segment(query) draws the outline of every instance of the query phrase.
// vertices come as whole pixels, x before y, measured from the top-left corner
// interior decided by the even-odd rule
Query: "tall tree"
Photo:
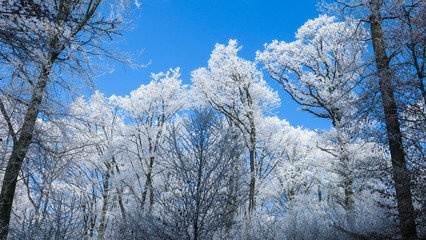
[[[375,60],[377,69],[377,76],[379,83],[379,89],[381,94],[383,110],[385,117],[385,121],[387,136],[392,162],[392,173],[396,195],[401,233],[404,239],[417,239],[416,227],[412,195],[410,188],[410,172],[407,168],[407,164],[405,156],[400,124],[395,97],[394,88],[392,80],[394,76],[393,72],[389,65],[391,60],[388,55],[386,47],[386,42],[384,37],[383,22],[381,11],[382,5],[382,1],[378,0],[373,0],[369,1],[371,37],[374,49]]]
[[[424,101],[418,101],[423,98],[424,80],[424,35],[424,10],[425,4],[423,0],[415,1],[349,0],[335,1],[337,8],[331,8],[344,16],[368,23],[371,42],[374,53],[373,57],[375,67],[373,76],[364,87],[362,93],[363,108],[368,110],[371,116],[380,120],[384,127],[380,129],[386,134],[385,141],[390,150],[391,160],[391,173],[393,180],[401,234],[404,239],[414,239],[418,237],[416,230],[416,220],[411,189],[411,176],[413,168],[408,165],[408,153],[411,148],[412,141],[405,141],[404,136],[409,136],[408,128],[402,128],[409,119],[400,118],[409,111],[416,109],[424,109],[423,107],[417,108],[418,104],[424,105]],[[423,120],[407,124],[413,126],[413,131],[421,125]],[[364,103],[368,100],[368,105]],[[382,111],[377,111],[378,107]],[[424,161],[420,159],[415,161]]]
[[[163,135],[166,125],[180,110],[184,110],[190,103],[186,86],[181,84],[179,68],[164,73],[152,74],[152,81],[146,85],[142,85],[137,89],[131,92],[129,96],[115,98],[116,105],[124,111],[125,118],[129,123],[124,131],[124,135],[129,139],[129,144],[127,148],[130,163],[133,168],[135,177],[137,181],[128,183],[134,196],[140,204],[140,209],[143,210],[148,201],[149,210],[152,209],[154,202],[154,191],[153,187],[154,183],[155,170],[157,163],[158,151],[163,141]]]
[[[80,171],[76,171],[82,176],[82,181],[81,188],[75,190],[85,197],[86,206],[92,206],[91,211],[87,211],[87,218],[95,219],[92,227],[87,228],[88,232],[92,232],[96,230],[98,239],[103,239],[105,233],[108,228],[112,212],[119,206],[123,218],[125,218],[125,212],[122,199],[122,194],[123,188],[120,179],[120,167],[124,165],[122,151],[125,140],[122,136],[121,132],[124,127],[123,121],[118,114],[117,108],[111,103],[111,99],[105,98],[100,92],[96,91],[86,103],[81,97],[72,103],[70,111],[74,119],[71,119],[70,129],[73,133],[74,137],[74,145],[82,150],[79,154],[81,160],[75,160],[74,164],[79,166]],[[100,208],[100,212],[95,210]]]
[[[426,130],[425,126],[426,118],[426,10],[426,1],[418,0],[412,1],[393,1],[385,5],[385,14],[392,17],[392,23],[393,27],[389,27],[386,31],[388,47],[392,49],[392,52],[398,53],[392,59],[391,65],[392,69],[395,73],[395,94],[401,125],[401,131],[407,165],[411,172],[411,189],[413,196],[414,204],[420,206],[415,208],[418,237],[421,238],[426,236],[421,234],[424,230],[426,226],[426,197],[424,193],[426,190],[426,184],[423,177],[426,170]]]
[[[3,98],[11,98],[24,102],[24,113],[19,125],[8,124],[8,130],[13,139],[13,146],[4,175],[0,197],[0,238],[6,239],[11,215],[18,174],[33,139],[33,134],[37,119],[48,99],[53,95],[55,88],[66,90],[73,83],[66,77],[60,78],[66,70],[73,70],[79,74],[83,74],[90,61],[92,55],[112,56],[101,44],[104,37],[110,37],[122,31],[125,21],[115,10],[111,12],[110,17],[104,15],[109,13],[108,4],[101,4],[101,0],[62,0],[58,1],[3,1],[0,7],[0,36],[1,60],[7,70],[3,72],[2,78],[6,80],[1,83],[1,95],[0,105],[2,116],[7,122],[11,123],[12,112],[3,111]],[[101,5],[107,8],[102,9]]]
[[[257,137],[258,131],[257,126],[263,115],[271,111],[280,101],[276,93],[272,91],[263,79],[261,73],[252,62],[245,60],[237,56],[238,51],[241,49],[235,40],[230,40],[228,46],[217,43],[208,62],[208,69],[204,68],[196,69],[192,74],[192,80],[197,90],[205,101],[209,103],[215,110],[223,114],[240,130],[244,137],[246,147],[249,153],[250,182],[249,185],[249,204],[248,209],[249,215],[253,212],[255,205],[256,179],[256,169],[258,158],[256,152],[258,141]]]
[[[350,116],[354,109],[352,105],[356,98],[354,89],[362,78],[366,63],[362,59],[362,53],[366,48],[362,41],[366,36],[363,27],[352,22],[338,22],[336,18],[324,15],[306,22],[297,32],[295,41],[290,43],[274,41],[265,46],[265,51],[257,53],[257,59],[264,63],[272,78],[279,82],[292,99],[303,107],[302,109],[317,117],[330,119],[336,131],[334,149],[328,149],[327,151],[338,158],[339,162],[335,169],[343,179],[341,184],[344,190],[344,197],[340,202],[348,211],[353,207],[353,184],[354,180],[352,175],[351,162],[347,148],[350,143],[354,140],[354,136],[349,133],[346,123],[351,120]]]
[[[230,200],[228,195],[230,191],[228,182],[230,178],[234,178],[236,174],[231,166],[237,164],[243,154],[240,142],[231,127],[220,119],[213,110],[208,108],[194,111],[193,115],[188,117],[181,123],[170,127],[165,146],[162,152],[162,156],[169,167],[165,166],[166,171],[171,177],[167,184],[170,193],[161,200],[164,208],[169,210],[167,223],[174,228],[174,224],[178,221],[177,232],[182,235],[177,238],[198,239],[211,239],[217,234],[228,224],[226,203]]]
[[[229,184],[230,179],[234,179],[237,174],[232,166],[241,161],[244,151],[239,138],[235,129],[228,124],[218,113],[209,108],[201,108],[182,118],[177,118],[171,123],[167,124],[163,143],[160,147],[158,156],[161,160],[161,180],[160,187],[155,189],[157,195],[155,207],[150,214],[130,213],[134,220],[128,223],[127,228],[132,229],[126,236],[130,239],[147,237],[151,239],[211,239],[220,238],[229,222],[228,211],[233,210],[226,207],[228,201],[232,201],[230,193],[234,186]]]

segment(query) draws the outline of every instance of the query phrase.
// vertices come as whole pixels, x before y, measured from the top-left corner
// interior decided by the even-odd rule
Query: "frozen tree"
[[[383,5],[384,18],[390,15],[394,19],[388,23],[394,26],[384,24],[384,29],[387,48],[392,49],[391,52],[398,53],[391,57],[391,67],[394,74],[395,99],[399,114],[401,125],[401,132],[407,165],[411,175],[411,190],[413,194],[413,200],[415,205],[420,206],[415,209],[418,237],[421,238],[426,236],[421,234],[426,228],[426,220],[425,216],[426,206],[426,195],[424,194],[426,187],[423,175],[426,170],[425,158],[426,152],[425,136],[426,132],[425,124],[426,120],[426,90],[425,86],[426,76],[426,1],[393,1]]]
[[[155,170],[157,163],[158,150],[163,142],[163,135],[165,124],[171,120],[176,115],[178,111],[183,110],[190,105],[189,93],[186,88],[186,86],[181,84],[179,68],[164,73],[152,74],[152,81],[146,85],[142,85],[137,89],[131,92],[130,96],[120,97],[114,97],[114,102],[123,112],[128,125],[123,129],[124,135],[128,140],[127,152],[129,160],[133,170],[132,174],[136,180],[127,183],[135,198],[139,202],[141,211],[145,208],[146,203],[149,203],[149,210],[153,208],[154,200],[153,190],[154,182]]]
[[[9,235],[12,239],[23,239],[27,240],[34,239],[77,239],[83,239],[82,225],[83,227],[82,215],[80,210],[82,205],[80,199],[76,196],[72,194],[63,192],[52,192],[49,197],[50,201],[49,202],[48,211],[44,213],[42,220],[44,222],[39,222],[35,225],[37,219],[33,212],[28,211],[17,221],[11,227]]]
[[[103,239],[105,233],[111,220],[111,215],[119,208],[123,218],[125,218],[125,211],[122,196],[123,188],[121,183],[120,168],[124,166],[122,154],[123,146],[125,143],[121,132],[124,127],[122,120],[118,115],[117,109],[111,104],[109,99],[105,98],[100,92],[96,91],[87,102],[83,98],[79,98],[71,105],[71,113],[75,119],[72,126],[74,137],[74,145],[80,149],[79,157],[81,158],[74,163],[79,165],[77,173],[84,177],[79,182],[80,189],[75,189],[76,192],[84,197],[84,204],[83,208],[86,219],[90,219],[89,223],[85,222],[84,231],[85,236],[93,236],[94,232],[99,239]]]
[[[370,117],[379,120],[379,129],[384,136],[383,143],[387,145],[390,151],[391,163],[391,171],[399,221],[400,233],[404,239],[414,239],[418,237],[419,229],[416,230],[416,222],[415,207],[413,203],[413,194],[411,190],[411,182],[418,177],[412,175],[414,170],[410,165],[410,161],[422,162],[422,159],[410,159],[411,154],[407,151],[412,150],[409,129],[403,127],[409,120],[400,117],[407,117],[408,109],[420,111],[412,115],[422,116],[422,107],[413,107],[414,103],[421,104],[420,99],[424,99],[424,38],[424,25],[425,4],[424,0],[416,1],[386,1],[374,0],[370,1],[356,0],[349,1],[337,1],[333,4],[327,6],[335,12],[347,17],[368,23],[371,45],[374,50],[373,58],[374,62],[374,74],[363,87],[363,106],[366,111],[370,111]],[[416,127],[412,130],[418,129],[423,120],[417,119],[420,121],[406,124]]]
[[[276,157],[280,159],[275,171],[271,175],[269,187],[263,189],[263,195],[270,199],[277,215],[284,214],[297,201],[296,198],[308,195],[316,195],[319,203],[323,198],[320,186],[321,185],[320,172],[324,170],[323,167],[329,165],[331,161],[327,162],[330,159],[324,158],[325,153],[322,152],[316,147],[319,140],[317,134],[312,131],[308,131],[300,128],[294,128],[290,126],[288,122],[275,117],[266,119],[265,123],[268,124],[273,136],[275,148],[280,154]],[[332,174],[327,174],[328,178],[333,179]]]
[[[257,53],[257,59],[264,63],[272,78],[277,80],[294,101],[301,105],[303,110],[307,111],[318,117],[332,120],[333,128],[337,130],[335,135],[336,143],[331,149],[323,149],[341,159],[336,169],[342,177],[342,186],[345,190],[344,199],[341,201],[349,211],[353,203],[352,197],[353,193],[353,180],[351,166],[352,159],[348,158],[347,146],[354,138],[345,125],[351,120],[350,116],[354,110],[353,104],[357,97],[353,90],[361,80],[365,68],[365,64],[362,58],[362,53],[367,50],[363,41],[366,35],[363,27],[355,22],[338,22],[335,17],[323,15],[315,19],[307,21],[296,33],[296,41],[290,43],[274,41],[270,44],[265,45],[265,51]]]
[[[277,80],[295,101],[303,106],[302,110],[308,111],[318,117],[330,119],[335,127],[341,125],[342,120],[352,109],[351,105],[356,97],[353,90],[361,79],[365,65],[362,59],[362,53],[366,48],[362,41],[366,37],[364,29],[355,23],[345,22],[338,22],[335,17],[323,15],[315,19],[307,21],[296,33],[296,41],[288,43],[275,40],[270,44],[265,44],[265,52],[257,52],[257,60],[262,61],[273,79]]]
[[[259,166],[256,152],[258,141],[257,137],[258,133],[257,127],[263,116],[279,104],[279,99],[276,93],[272,91],[263,79],[261,73],[252,62],[245,60],[237,56],[238,51],[241,49],[235,40],[230,40],[228,45],[216,44],[214,49],[208,62],[208,68],[201,68],[192,72],[192,80],[195,86],[196,90],[202,97],[207,102],[217,111],[223,114],[240,130],[244,137],[245,147],[248,149],[249,155],[250,181],[249,186],[249,204],[248,211],[250,215],[255,207],[256,177],[256,173],[260,172],[255,166]]]
[[[21,172],[19,176],[20,180],[17,185],[17,197],[15,201],[18,207],[14,209],[14,214],[10,228],[10,233],[12,238],[32,239],[44,239],[62,236],[69,236],[70,239],[76,239],[81,237],[81,228],[80,213],[79,209],[81,201],[76,195],[72,186],[73,180],[75,176],[72,173],[74,166],[74,158],[76,153],[73,149],[72,139],[68,133],[66,121],[60,120],[45,122],[39,119],[36,124],[33,141],[32,145],[23,164]]]
[[[229,193],[233,185],[229,185],[230,180],[237,174],[232,166],[238,164],[243,153],[238,136],[232,128],[218,117],[217,113],[210,109],[196,110],[184,119],[168,125],[164,143],[161,148],[159,156],[162,160],[163,189],[156,189],[158,196],[156,206],[148,220],[140,219],[129,224],[134,237],[139,238],[146,235],[149,239],[215,239],[222,235],[227,224],[227,201],[231,201]]]
[[[336,201],[336,195],[344,195],[344,190],[339,185],[339,174],[333,168],[340,159],[317,147],[331,145],[330,140],[336,141],[332,133],[329,139],[324,133],[320,134],[305,129],[292,127],[285,121],[275,117],[263,119],[265,125],[261,132],[269,136],[269,146],[274,146],[277,165],[266,180],[259,192],[262,208],[258,210],[261,214],[255,218],[250,235],[255,239],[260,239],[264,236],[269,239],[271,235],[264,235],[262,228],[267,228],[274,232],[274,239],[322,239],[347,238],[349,233],[359,234],[359,236],[373,236],[377,234],[389,233],[389,228],[394,222],[383,215],[388,211],[377,203],[386,204],[390,203],[377,190],[385,190],[384,183],[377,180],[375,175],[379,172],[377,164],[384,152],[380,145],[359,140],[347,145],[348,156],[359,164],[352,171],[357,180],[353,188],[356,193],[353,197],[353,203],[351,213],[351,221],[347,221],[346,213],[343,202]],[[335,128],[330,131],[335,132]]]
[[[2,74],[0,106],[2,117],[6,121],[9,133],[12,138],[12,151],[7,161],[7,166],[4,174],[0,196],[0,218],[1,238],[6,238],[12,210],[12,205],[15,194],[17,179],[24,160],[32,141],[37,118],[42,115],[46,117],[46,106],[52,106],[59,107],[60,105],[52,101],[56,89],[67,90],[73,85],[78,76],[89,77],[84,73],[92,61],[100,56],[114,57],[103,45],[104,41],[122,32],[126,24],[123,8],[110,9],[107,1],[96,0],[92,1],[61,0],[59,1],[3,1],[0,7],[0,45],[1,51],[0,60],[2,64]],[[12,120],[15,116],[15,109],[5,110],[5,99],[21,102],[22,112],[19,121]],[[116,1],[123,7],[130,4],[124,1]],[[70,72],[78,73],[72,76],[63,73]],[[20,122],[14,126],[11,122]]]
[[[402,125],[403,136],[406,147],[406,154],[409,168],[411,169],[412,179],[412,190],[414,203],[418,205],[418,209],[416,213],[419,232],[423,231],[420,229],[426,229],[426,185],[426,180],[425,178],[426,170],[426,109],[425,104],[421,101],[419,101],[410,106],[408,106],[406,111],[401,114],[404,121]]]

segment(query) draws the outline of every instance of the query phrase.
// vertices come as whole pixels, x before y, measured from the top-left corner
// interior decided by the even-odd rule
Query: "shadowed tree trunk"
[[[373,43],[375,57],[378,73],[378,77],[385,119],[388,142],[390,150],[392,162],[392,173],[396,192],[396,196],[400,225],[400,229],[403,239],[417,239],[415,218],[411,192],[410,187],[410,171],[407,169],[405,156],[403,148],[402,137],[400,130],[400,123],[398,118],[397,107],[394,95],[394,89],[391,81],[392,73],[389,64],[390,59],[387,55],[384,41],[382,25],[382,17],[380,12],[381,0],[371,0],[370,7],[371,35]]]
[[[17,178],[22,166],[22,164],[27,153],[33,137],[33,133],[35,126],[36,120],[40,110],[49,76],[52,66],[57,54],[51,54],[51,61],[42,67],[39,79],[34,89],[31,101],[27,110],[19,139],[14,144],[13,148],[4,176],[0,197],[0,239],[7,239],[8,227],[10,220],[11,211],[17,183]]]

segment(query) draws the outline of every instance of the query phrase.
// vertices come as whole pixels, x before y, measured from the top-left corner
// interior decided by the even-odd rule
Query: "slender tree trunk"
[[[17,178],[22,166],[22,164],[27,153],[32,140],[37,117],[40,111],[45,92],[46,87],[53,63],[53,61],[51,61],[41,68],[41,73],[38,81],[33,91],[31,100],[28,107],[24,120],[19,139],[14,144],[12,152],[4,175],[2,187],[0,195],[0,239],[6,239],[8,234],[11,211],[17,183]],[[55,59],[57,55],[51,57],[51,59]]]
[[[318,201],[321,202],[322,200],[322,196],[321,187],[318,183]]]
[[[151,210],[153,203],[154,199],[153,198],[153,187],[152,176],[153,166],[155,158],[154,156],[151,156],[148,165],[148,171],[146,175],[145,188],[142,194],[142,207],[144,210],[148,192],[149,194],[149,209]]]
[[[249,218],[251,222],[251,216],[255,208],[255,202],[256,168],[256,143],[257,145],[255,118],[253,110],[254,109],[253,105],[253,100],[249,91],[246,87],[245,91],[247,98],[247,102],[249,109],[248,116],[250,131],[250,145],[249,149],[250,159],[250,170],[251,178],[249,188]]]
[[[83,227],[83,235],[82,239],[93,239],[93,235],[96,222],[97,218],[96,215],[93,215],[94,211],[94,205],[96,200],[95,187],[93,182],[91,188],[91,193],[90,193],[86,196],[86,200],[84,200],[83,209],[82,208],[83,214],[83,218],[84,222]]]
[[[118,199],[118,203],[120,208],[121,214],[124,222],[127,223],[127,219],[125,210],[125,206],[124,205],[122,196],[123,192],[123,187],[118,187],[117,190]],[[117,168],[117,172],[120,173],[118,167]]]
[[[249,188],[249,214],[251,218],[251,216],[255,208],[255,199],[256,177],[256,140],[257,142],[256,135],[256,129],[254,120],[254,116],[253,112],[250,112],[249,116],[250,128],[250,147],[249,151],[250,171],[251,176]],[[249,101],[249,105],[251,106],[252,105],[251,101]]]
[[[250,176],[249,193],[249,205],[248,212],[249,210],[249,215],[251,215],[255,207],[255,188],[256,180],[255,165],[254,167],[255,161],[255,152],[254,150],[250,150],[250,172],[251,178]]]
[[[228,189],[229,192],[227,197],[226,206],[227,212],[226,210],[225,221],[226,221],[225,226],[225,238],[228,239],[230,238],[230,231],[232,227],[233,223],[234,216],[238,207],[237,196],[239,188],[239,180],[240,176],[239,173],[239,169],[236,163],[235,163],[231,166],[235,173],[235,175],[233,175],[229,178]]]
[[[105,175],[105,179],[103,181],[103,203],[101,217],[99,225],[98,234],[98,238],[99,240],[103,239],[105,231],[107,227],[107,215],[109,204],[110,193],[111,187],[111,175],[113,175],[113,173],[112,168],[110,163],[108,163],[107,165],[106,163],[107,171]]]
[[[200,152],[198,157],[199,159],[199,163],[197,173],[197,177],[195,203],[195,213],[193,219],[192,218],[193,224],[193,232],[194,230],[193,238],[194,240],[198,240],[200,235],[199,231],[200,226],[199,225],[200,217],[201,199],[201,193],[202,189],[201,189],[203,173],[204,163],[204,158],[203,151],[204,147],[203,145],[203,141],[200,141],[199,146],[197,146],[197,147]]]
[[[370,4],[371,17],[370,15],[371,27],[371,33],[378,73],[379,83],[381,93],[387,133],[388,142],[390,149],[393,170],[392,171],[395,187],[401,234],[404,239],[417,239],[415,218],[411,192],[410,187],[410,172],[406,166],[405,154],[404,154],[396,103],[394,95],[394,89],[391,81],[392,73],[389,64],[390,59],[387,57],[384,41],[382,25],[382,17],[380,12],[381,4],[381,0],[371,0]]]
[[[149,192],[149,210],[151,213],[154,204],[154,200],[153,183],[153,173],[154,157],[151,157],[149,169],[150,169],[149,176],[148,188]]]

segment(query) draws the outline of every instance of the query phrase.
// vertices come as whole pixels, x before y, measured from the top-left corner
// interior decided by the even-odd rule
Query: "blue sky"
[[[309,19],[316,18],[319,14],[316,0],[287,1],[283,0],[146,0],[140,0],[141,6],[137,12],[138,18],[135,29],[123,36],[127,39],[118,46],[125,51],[133,52],[142,51],[137,63],[144,64],[151,62],[147,67],[136,71],[128,68],[118,67],[115,72],[103,76],[96,80],[99,89],[107,96],[114,94],[119,95],[126,95],[143,84],[147,84],[150,80],[150,73],[164,72],[171,68],[180,67],[184,84],[190,84],[190,72],[197,68],[206,66],[210,55],[216,43],[227,44],[229,39],[236,39],[243,47],[239,56],[254,61],[256,50],[263,50],[265,43],[269,43],[274,39],[293,42],[296,30]],[[282,101],[281,108],[277,109],[278,116],[289,121],[294,126],[302,126],[313,129],[317,128],[328,129],[330,125],[329,121],[317,118],[308,113],[297,110],[299,106],[293,102],[275,82],[265,73],[265,79],[279,94]]]

